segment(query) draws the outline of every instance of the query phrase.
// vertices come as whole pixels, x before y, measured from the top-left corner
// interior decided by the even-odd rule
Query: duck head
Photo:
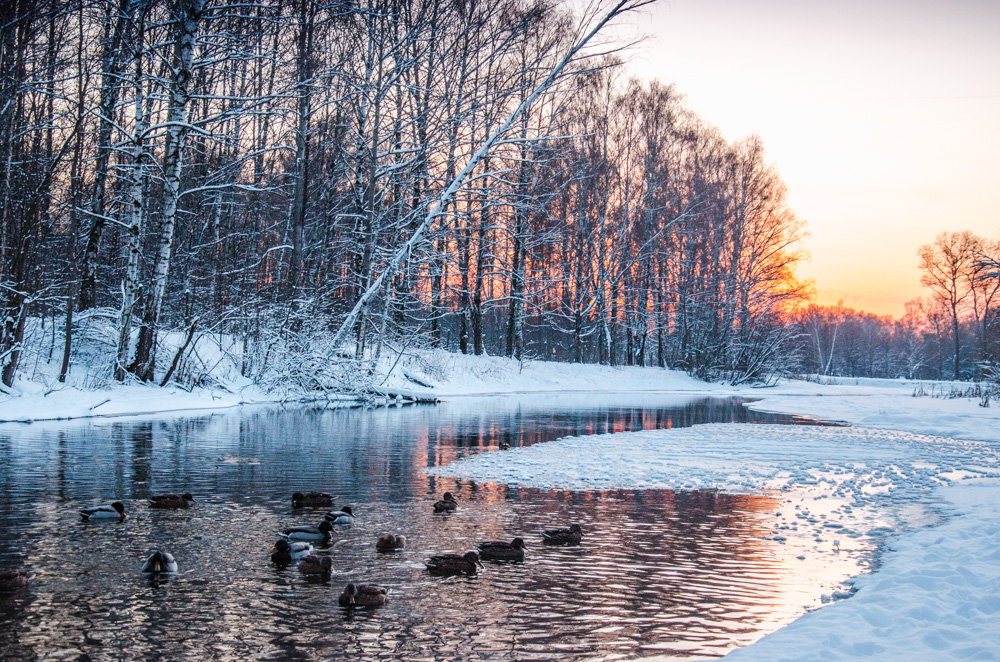
[[[119,514],[123,519],[125,516],[125,511],[124,506],[121,502],[115,501],[111,505],[114,510],[119,513]]]
[[[348,597],[349,604],[354,606],[355,602],[355,598],[357,594],[357,589],[354,583],[349,583],[345,589],[345,593]]]
[[[523,539],[519,537],[512,539],[511,546],[516,549],[525,549],[525,543]]]
[[[192,494],[188,492],[185,492],[185,493],[181,495],[183,500],[188,501],[194,502],[195,501]]]
[[[274,554],[280,552],[286,552],[290,550],[290,546],[288,542],[284,539],[279,539],[272,548],[269,553],[273,555]]]
[[[350,506],[344,506],[341,510],[342,512],[347,514],[353,517],[353,512]]]
[[[463,557],[465,561],[471,564],[476,565],[480,567],[484,567],[477,553],[472,551],[468,551]]]
[[[333,526],[328,520],[324,519],[319,523],[317,527],[320,532],[325,533],[331,533],[333,530]]]
[[[569,527],[569,531],[577,533],[582,533],[582,530],[579,524],[574,524]]]

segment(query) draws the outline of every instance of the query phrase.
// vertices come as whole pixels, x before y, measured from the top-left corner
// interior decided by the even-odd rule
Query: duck
[[[286,566],[293,562],[311,554],[314,549],[312,545],[306,542],[290,542],[283,538],[275,543],[270,552],[270,556],[271,560],[275,565]]]
[[[580,544],[582,537],[582,530],[579,524],[572,524],[569,528],[559,529],[552,529],[544,531],[542,534],[544,544],[555,545],[574,546]]]
[[[393,552],[405,548],[406,540],[403,535],[396,535],[387,533],[379,536],[376,542],[376,551],[384,553],[387,552]]]
[[[457,508],[457,499],[450,492],[446,492],[441,500],[438,501],[433,504],[434,513],[454,512]]]
[[[304,494],[300,492],[295,492],[292,496],[292,508],[313,507],[323,507],[332,508],[334,504],[333,496],[329,494],[315,491],[311,491]]]
[[[12,591],[29,587],[35,576],[34,572],[26,569],[8,569],[0,571],[0,591]]]
[[[188,509],[195,501],[193,497],[189,492],[182,494],[171,494],[155,495],[150,497],[149,508],[171,509]]]
[[[328,512],[325,516],[325,520],[336,525],[344,525],[353,524],[355,517],[350,506],[344,506],[341,510]]]
[[[477,568],[483,566],[477,553],[470,551],[463,555],[454,554],[440,555],[433,556],[425,562],[428,571],[432,574],[446,576],[462,574],[473,575],[477,573]]]
[[[333,526],[328,520],[323,520],[316,526],[296,526],[285,529],[282,535],[287,541],[318,541],[329,542],[332,538]]]
[[[121,502],[116,501],[108,505],[103,505],[81,510],[80,514],[83,520],[87,521],[99,519],[117,519],[122,522],[126,517],[124,506]]]
[[[178,566],[173,556],[169,553],[157,550],[146,559],[142,567],[142,572],[151,574],[174,573],[178,572]]]
[[[315,554],[311,554],[301,559],[299,566],[299,572],[308,578],[317,578],[328,579],[332,571],[332,558],[329,556],[322,556]]]
[[[364,584],[356,585],[350,582],[346,587],[344,591],[339,597],[339,604],[343,607],[376,607],[384,605],[388,598],[386,589],[375,585]]]
[[[511,542],[495,541],[482,542],[478,545],[480,558],[485,561],[504,562],[523,562],[525,553],[525,543],[522,538],[516,537]]]

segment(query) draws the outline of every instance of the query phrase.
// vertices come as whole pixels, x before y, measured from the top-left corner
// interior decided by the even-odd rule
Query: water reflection
[[[190,418],[77,422],[0,428],[0,568],[30,564],[38,573],[34,587],[20,595],[0,596],[0,657],[222,659],[440,658],[535,659],[631,656],[664,652],[715,655],[753,640],[816,602],[825,578],[823,567],[794,570],[765,536],[778,503],[773,497],[659,490],[591,492],[538,491],[426,475],[422,469],[507,443],[527,446],[567,435],[678,426],[717,421],[797,422],[792,419],[747,411],[738,401],[646,396],[593,400],[564,396],[534,396],[530,400],[488,399],[417,408],[340,411],[256,410]],[[333,541],[334,576],[329,584],[306,583],[294,567],[282,570],[268,565],[268,551],[283,526],[316,523],[323,510],[291,510],[290,493],[314,489],[334,493],[339,505],[351,504],[360,518]],[[527,558],[523,565],[489,565],[478,577],[441,579],[427,576],[421,561],[431,554],[464,551],[483,539],[510,539],[519,534],[527,540]],[[376,612],[345,613],[336,603],[345,583],[361,580],[391,587],[390,603]],[[165,582],[151,582],[139,572],[143,558],[159,547],[178,559],[181,573]],[[78,522],[77,507],[122,499],[130,516],[125,522]],[[584,544],[574,548],[543,548],[539,531],[572,522],[584,526]],[[144,502],[153,492],[194,492],[198,505],[185,511],[151,511]],[[374,539],[384,530],[406,534],[407,549],[391,555],[375,554]],[[461,505],[454,515],[433,515],[430,504],[446,490],[458,493]]]

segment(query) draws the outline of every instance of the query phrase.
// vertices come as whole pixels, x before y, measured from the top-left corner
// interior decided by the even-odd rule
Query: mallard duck
[[[98,506],[81,510],[80,515],[84,521],[88,521],[98,519],[117,519],[122,522],[126,517],[124,507],[121,502],[116,501],[108,505]]]
[[[452,512],[457,509],[457,500],[450,492],[446,492],[441,500],[438,501],[433,504],[434,513]]]
[[[393,552],[405,548],[406,540],[403,535],[383,534],[378,537],[376,544],[376,548],[377,552]]]
[[[174,558],[170,553],[159,551],[156,551],[146,559],[142,567],[142,572],[151,574],[172,573],[178,572],[178,566]]]
[[[483,542],[478,545],[480,558],[484,561],[493,561],[520,562],[524,561],[525,547],[524,539],[517,537],[510,542],[496,541]]]
[[[190,507],[194,502],[193,496],[188,492],[183,494],[171,494],[155,495],[150,497],[149,507],[153,508],[168,509],[185,509]]]
[[[355,518],[350,506],[344,506],[341,510],[328,512],[325,516],[326,520],[333,524],[342,525],[352,524]]]
[[[0,571],[0,591],[12,591],[28,587],[34,579],[35,575],[32,571],[25,569],[8,569]]]
[[[542,533],[544,544],[553,545],[557,545],[574,546],[580,544],[582,537],[582,531],[580,525],[574,524],[567,529],[555,529],[547,530]]]
[[[329,521],[323,520],[316,526],[296,526],[285,529],[282,535],[289,541],[318,541],[329,542],[332,538],[333,527]]]
[[[334,504],[333,496],[329,494],[315,491],[311,491],[304,494],[300,492],[295,492],[292,496],[292,508],[313,507],[323,507],[332,508]]]
[[[349,583],[342,594],[339,597],[339,604],[343,607],[376,607],[384,605],[388,599],[386,589],[374,585],[370,585]]]
[[[428,571],[433,574],[446,576],[451,575],[466,574],[471,575],[477,573],[477,568],[483,566],[477,553],[470,551],[463,555],[451,554],[433,556],[425,562]]]
[[[301,559],[298,567],[301,574],[313,578],[329,578],[332,571],[332,558],[329,556],[323,556],[311,554]]]
[[[313,546],[306,542],[289,542],[282,538],[277,541],[270,551],[270,557],[272,562],[277,565],[284,566],[289,565],[292,561],[297,560],[309,555],[313,550]]]

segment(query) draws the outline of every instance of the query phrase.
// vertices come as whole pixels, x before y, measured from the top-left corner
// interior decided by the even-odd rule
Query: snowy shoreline
[[[567,364],[539,361],[518,361],[501,357],[467,356],[439,351],[429,351],[416,354],[393,369],[387,367],[380,383],[372,384],[374,390],[431,399],[444,398],[503,396],[536,393],[676,393],[733,395],[733,389],[700,381],[680,371],[655,368],[615,367],[587,364]],[[185,389],[175,386],[160,387],[142,384],[114,385],[101,388],[83,388],[74,384],[58,384],[49,374],[38,380],[20,379],[7,394],[0,394],[0,422],[28,423],[36,421],[117,416],[137,416],[168,412],[201,411],[230,408],[244,405],[322,403],[334,406],[356,405],[362,401],[348,394],[317,394],[289,388],[268,390],[238,375],[230,365],[229,370],[218,376],[218,387]]]

